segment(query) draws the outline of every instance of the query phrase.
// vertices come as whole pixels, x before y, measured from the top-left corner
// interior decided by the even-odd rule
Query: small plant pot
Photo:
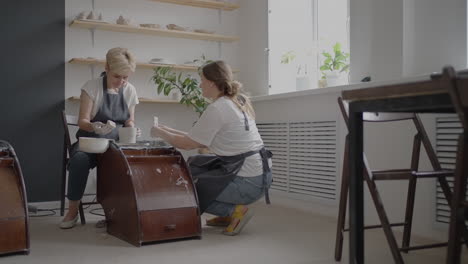
[[[342,76],[343,75],[339,72],[333,72],[335,71],[327,73],[326,74],[327,87],[331,87],[343,85],[345,84],[345,81],[341,78]]]

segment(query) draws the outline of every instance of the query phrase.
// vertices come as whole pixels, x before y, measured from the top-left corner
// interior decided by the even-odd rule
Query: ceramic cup
[[[136,143],[136,140],[137,128],[133,127],[122,127],[118,129],[119,135],[119,142],[122,143]]]

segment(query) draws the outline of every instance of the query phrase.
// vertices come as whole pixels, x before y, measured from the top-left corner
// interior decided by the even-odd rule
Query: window
[[[295,0],[291,1],[277,0],[269,0],[268,32],[269,36],[269,94],[275,94],[315,88],[319,87],[319,80],[329,71],[321,71],[320,67],[326,58],[322,55],[323,51],[333,54],[333,47],[336,43],[340,44],[344,53],[348,53],[348,0]],[[339,74],[340,85],[347,82],[348,73],[344,71]]]

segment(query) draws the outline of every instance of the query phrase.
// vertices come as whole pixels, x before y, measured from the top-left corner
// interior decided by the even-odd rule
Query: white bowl
[[[89,153],[104,153],[107,149],[109,145],[109,139],[103,138],[82,137],[80,137],[79,140],[79,145],[78,149],[81,151]]]

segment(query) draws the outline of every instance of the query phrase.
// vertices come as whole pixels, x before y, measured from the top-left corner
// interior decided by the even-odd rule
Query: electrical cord
[[[40,217],[53,216],[57,214],[55,210],[60,210],[60,208],[56,208],[58,209],[37,209],[36,212],[31,213],[30,211],[29,216],[30,217]],[[36,214],[39,212],[48,212],[50,213],[42,214]]]
[[[92,209],[88,212],[91,214],[99,216],[105,216],[105,214],[103,213],[98,213],[94,212],[99,210],[103,211],[103,208],[96,208]]]
[[[57,213],[61,208],[42,209],[38,208],[37,209],[31,210],[29,210],[29,217],[44,217],[57,215]],[[102,212],[101,214],[94,212],[98,210],[103,210],[101,206],[100,208],[95,208],[90,210],[89,213],[100,216],[105,216]],[[83,210],[85,210],[89,209],[92,205],[87,205],[83,207]],[[95,195],[93,199],[91,202],[96,202],[96,197]],[[47,213],[43,213],[39,214],[39,212],[49,212]],[[68,210],[68,208],[65,208],[65,210]]]

